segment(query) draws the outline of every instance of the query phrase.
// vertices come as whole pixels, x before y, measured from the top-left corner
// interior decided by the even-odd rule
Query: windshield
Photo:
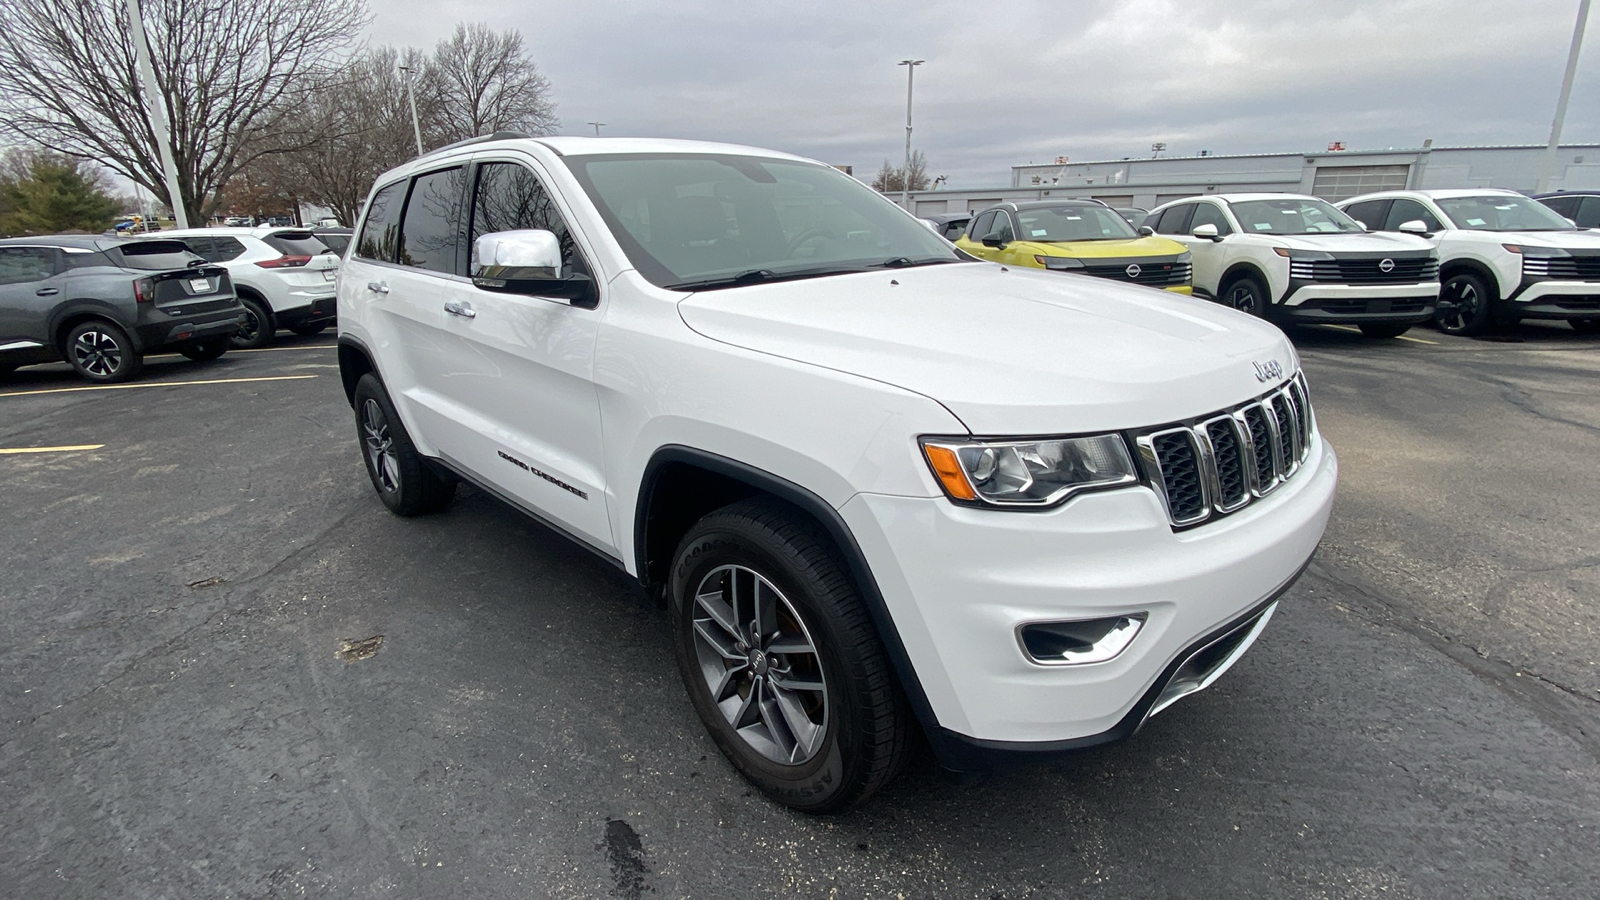
[[[798,161],[708,154],[631,154],[567,158],[568,164],[639,272],[654,284],[671,289],[701,289],[790,278],[811,277],[872,268],[954,262],[964,259],[951,245],[875,191],[831,167]]]
[[[1235,202],[1229,204],[1244,233],[1292,235],[1330,233],[1357,233],[1364,230],[1357,222],[1324,201],[1306,198],[1285,198]]]
[[[1495,231],[1562,231],[1573,230],[1573,226],[1558,214],[1542,204],[1524,197],[1503,195],[1483,195],[1435,200],[1457,229]]]
[[[1038,208],[1021,208],[1017,213],[1021,228],[1019,238],[1023,240],[1048,242],[1123,239],[1137,238],[1138,234],[1126,220],[1115,210],[1106,206],[1069,206]]]

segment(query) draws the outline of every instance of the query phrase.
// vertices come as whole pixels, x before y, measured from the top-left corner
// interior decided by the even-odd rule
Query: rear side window
[[[470,238],[472,246],[481,235],[505,231],[535,229],[551,231],[560,243],[564,271],[587,274],[587,269],[561,214],[535,173],[523,166],[513,163],[490,162],[480,164],[473,206]]]
[[[187,236],[181,239],[195,254],[208,261],[216,262],[214,241],[211,237]]]
[[[386,262],[394,262],[399,231],[400,217],[407,181],[399,181],[378,191],[369,204],[355,252],[357,257]]]
[[[1576,221],[1578,226],[1584,228],[1591,228],[1600,227],[1600,197],[1589,196],[1582,199],[1576,216],[1569,216]]]
[[[315,256],[329,249],[319,239],[310,232],[277,232],[266,236],[263,240],[270,246],[288,256]]]
[[[1160,234],[1180,234],[1185,235],[1189,233],[1189,223],[1194,213],[1195,204],[1189,203],[1173,207],[1165,211],[1155,229]]]
[[[1386,217],[1383,231],[1399,231],[1399,226],[1407,222],[1421,220],[1426,226],[1428,231],[1435,232],[1443,230],[1441,223],[1420,203],[1414,200],[1401,198],[1395,200]]]
[[[456,256],[460,214],[460,203],[463,181],[463,170],[458,167],[416,177],[405,209],[399,242],[397,261],[404,265],[449,274],[456,273]]]
[[[224,262],[232,260],[244,254],[246,248],[244,244],[235,238],[223,236],[219,236],[212,239],[214,256],[205,257],[210,261],[219,262]]]
[[[123,267],[140,270],[161,271],[187,268],[196,262],[198,256],[181,240],[156,240],[135,241],[117,246],[108,253]]]
[[[7,285],[41,281],[53,276],[57,270],[57,252],[50,248],[18,247],[2,247],[0,251],[0,285]]]
[[[1578,207],[1580,198],[1569,196],[1565,197],[1555,197],[1539,198],[1541,202],[1565,217],[1573,218]]]

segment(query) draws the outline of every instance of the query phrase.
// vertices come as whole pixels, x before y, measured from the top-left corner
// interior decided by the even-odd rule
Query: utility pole
[[[419,156],[425,153],[420,133],[420,126],[415,101],[413,83],[411,75],[411,67],[402,65],[398,67],[403,74],[412,119],[417,150]]]
[[[896,65],[906,66],[908,71],[907,113],[906,118],[906,140],[905,161],[902,173],[902,206],[910,210],[909,192],[911,157],[913,80],[914,67],[923,64],[925,60],[904,59]],[[1583,0],[1586,4],[1589,0]]]
[[[139,0],[126,0],[130,35],[135,51],[137,68],[145,91],[151,126],[155,136],[177,228],[186,229],[190,226],[179,185],[179,180],[163,98],[155,79],[143,25]]]
[[[600,137],[600,128],[608,123],[593,121],[585,124],[593,126],[595,130],[595,137]]]
[[[1590,8],[1590,0],[1580,0],[1567,62],[1547,148],[1540,166],[1535,193],[1545,192],[1554,173],[1559,142],[1564,123]]]

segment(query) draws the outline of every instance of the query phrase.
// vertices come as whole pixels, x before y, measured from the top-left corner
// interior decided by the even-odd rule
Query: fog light
[[[1029,623],[1018,628],[1019,643],[1030,660],[1043,665],[1080,665],[1106,662],[1116,657],[1128,647],[1141,629],[1148,616],[1144,612],[1127,615],[1075,621]]]

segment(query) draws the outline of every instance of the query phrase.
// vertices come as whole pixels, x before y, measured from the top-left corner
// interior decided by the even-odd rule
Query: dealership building
[[[910,193],[911,207],[919,216],[977,210],[998,202],[1055,198],[1093,198],[1114,206],[1149,208],[1184,197],[1229,192],[1300,192],[1335,201],[1374,191],[1398,189],[1501,188],[1533,192],[1546,145],[1528,145],[1370,150],[1330,150],[1322,152],[1179,156],[1074,162],[1063,157],[1052,163],[1013,166],[1010,185],[1004,187],[915,191]],[[1600,143],[1560,146],[1549,190],[1600,190]]]

